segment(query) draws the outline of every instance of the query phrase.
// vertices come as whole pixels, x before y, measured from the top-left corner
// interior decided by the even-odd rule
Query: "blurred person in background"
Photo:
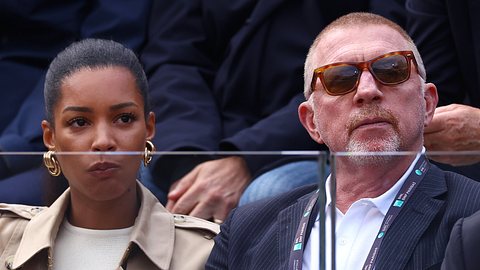
[[[406,0],[407,30],[417,46],[423,58],[429,81],[433,82],[437,87],[439,95],[439,105],[436,109],[432,123],[425,130],[425,145],[428,151],[480,151],[480,34],[478,30],[480,26],[480,6],[477,1],[463,0],[454,1],[442,0]],[[480,155],[429,155],[441,168],[458,172],[474,179],[480,181]]]
[[[302,78],[304,57],[312,41],[320,29],[338,17],[353,11],[369,11],[380,14],[404,25],[404,0],[325,1],[311,0],[294,1],[284,0],[266,1],[250,0],[228,1],[206,0],[167,0],[154,2],[149,30],[149,40],[142,57],[149,80],[154,112],[157,116],[157,134],[154,141],[160,151],[271,151],[296,150],[326,150],[325,146],[313,142],[298,120],[297,107],[304,100],[300,90],[304,87]],[[285,159],[279,156],[242,156],[238,155],[222,156],[199,155],[195,156],[163,156],[153,161],[152,172],[153,181],[166,193],[167,208],[175,213],[188,214],[221,222],[232,208],[238,204],[241,196],[243,204],[290,190],[295,187],[319,181],[317,160]]]

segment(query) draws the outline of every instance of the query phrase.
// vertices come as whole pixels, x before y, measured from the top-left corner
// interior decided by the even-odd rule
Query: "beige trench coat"
[[[117,269],[140,270],[157,269],[204,269],[204,265],[214,244],[213,238],[219,231],[218,225],[204,220],[188,216],[170,214],[143,185],[138,182],[139,192],[141,199],[141,207],[135,223],[128,248],[125,252],[122,261]],[[25,270],[52,269],[56,254],[52,254],[53,247],[57,232],[64,218],[64,215],[69,203],[70,194],[68,189],[49,208],[7,204],[0,204],[0,270],[20,269]]]

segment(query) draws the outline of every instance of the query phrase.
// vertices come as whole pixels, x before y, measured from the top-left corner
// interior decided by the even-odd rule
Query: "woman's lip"
[[[107,168],[109,169],[97,170],[89,171],[89,174],[96,178],[104,179],[106,178],[110,178],[114,176],[118,170],[118,168]]]
[[[97,162],[89,166],[89,167],[87,171],[92,172],[98,172],[112,170],[116,169],[120,167],[119,164],[111,162]]]
[[[94,178],[103,179],[114,177],[120,167],[117,163],[107,162],[97,162],[90,166],[88,170],[88,173],[94,177]]]

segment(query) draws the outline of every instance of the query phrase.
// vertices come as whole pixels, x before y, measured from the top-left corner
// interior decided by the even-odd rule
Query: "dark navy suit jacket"
[[[447,248],[444,261],[442,266],[442,270],[475,270],[480,268],[480,258],[479,254],[480,248],[480,211],[471,216],[458,220],[451,232],[451,236]]]
[[[303,100],[303,65],[308,49],[316,35],[332,20],[349,12],[370,10],[403,23],[404,13],[403,0],[320,1],[316,0],[243,0],[229,1],[207,0],[172,0],[168,1],[155,1],[149,33],[149,42],[141,55],[149,79],[152,101],[157,118],[155,144],[158,150],[247,151],[316,150],[321,147],[310,138],[298,119],[297,108]],[[275,158],[264,156],[260,159],[246,158],[249,167],[253,173]],[[166,166],[169,171],[173,166]],[[161,176],[165,172],[156,173]]]
[[[458,174],[443,171],[433,165],[426,175],[405,207],[390,228],[384,239],[377,261],[376,269],[398,270],[403,269],[440,269],[451,230],[454,224],[459,218],[468,216],[480,209],[480,183],[474,181]],[[295,234],[304,209],[316,185],[301,188],[274,198],[253,203],[233,210],[221,228],[221,233],[215,238],[215,245],[206,265],[206,269],[287,269],[290,252]]]

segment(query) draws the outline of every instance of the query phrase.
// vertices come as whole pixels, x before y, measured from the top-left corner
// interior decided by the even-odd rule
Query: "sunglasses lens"
[[[357,67],[349,65],[342,65],[338,66],[333,66],[327,69],[323,73],[323,79],[324,85],[326,89],[329,94],[334,95],[340,95],[348,92],[354,88],[358,79],[360,73]]]
[[[371,66],[374,74],[379,81],[385,84],[397,84],[403,82],[409,78],[409,63],[404,55],[393,55],[387,57],[381,58],[372,63]]]

